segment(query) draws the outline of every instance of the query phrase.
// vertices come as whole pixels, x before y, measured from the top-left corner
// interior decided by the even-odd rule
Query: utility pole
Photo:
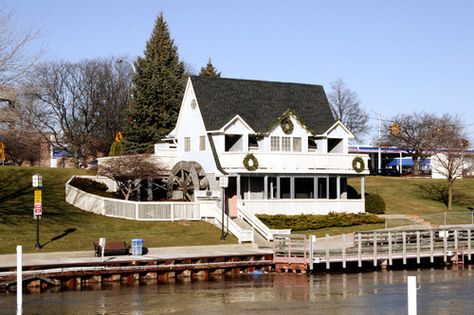
[[[377,116],[378,124],[378,145],[377,143],[378,149],[378,159],[377,174],[381,174],[382,163],[381,152],[381,114],[373,110],[370,111],[374,112]]]

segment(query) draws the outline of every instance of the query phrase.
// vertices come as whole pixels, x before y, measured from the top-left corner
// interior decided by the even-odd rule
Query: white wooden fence
[[[139,220],[170,221],[181,220],[201,220],[199,203],[183,202],[139,202],[116,199],[103,197],[88,193],[70,185],[71,178],[66,184],[66,202],[67,202],[83,210],[112,217]]]
[[[205,219],[220,227],[222,222],[222,213],[215,201],[187,202],[137,202],[103,197],[88,193],[70,185],[72,178],[65,184],[66,196],[66,202],[86,211],[111,217],[145,221],[164,221],[187,220],[198,220]],[[240,228],[236,223],[224,216],[226,227],[228,221],[228,229],[230,233],[236,236],[240,243],[245,242],[253,242],[254,238],[253,231]]]

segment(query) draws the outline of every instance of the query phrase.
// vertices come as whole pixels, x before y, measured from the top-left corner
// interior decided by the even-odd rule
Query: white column
[[[329,176],[327,176],[326,179],[326,199],[329,199],[330,191],[330,183]]]
[[[237,195],[239,200],[243,200],[243,197],[241,195],[241,176],[239,175],[237,175],[236,183],[237,187]]]
[[[314,195],[314,199],[317,199],[318,197],[318,177],[314,177],[314,187],[313,191]]]
[[[340,181],[341,177],[339,176],[337,176],[336,179],[336,191],[337,195],[336,199],[340,199],[341,190],[340,187],[341,189],[340,185]]]
[[[277,194],[276,199],[280,199],[280,176],[278,176],[277,179]]]

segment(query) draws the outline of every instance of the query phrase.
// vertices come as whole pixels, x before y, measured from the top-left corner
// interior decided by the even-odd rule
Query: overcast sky
[[[420,111],[439,113],[457,113],[465,119],[470,137],[474,137],[474,1],[377,1],[336,1],[271,1],[241,0],[237,1],[133,0],[68,0],[2,0],[3,6],[14,11],[16,29],[25,30],[31,26],[41,29],[40,44],[46,48],[48,58],[75,61],[89,58],[113,56],[127,56],[131,60],[142,54],[158,14],[163,12],[178,49],[181,59],[198,71],[210,58],[223,77],[322,84],[329,93],[331,82],[341,77],[353,91],[357,92],[364,108],[375,118],[373,111],[381,113],[384,119],[396,114]]]

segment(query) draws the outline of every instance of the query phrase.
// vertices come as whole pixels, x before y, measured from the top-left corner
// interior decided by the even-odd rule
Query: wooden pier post
[[[377,265],[377,235],[374,231],[373,236],[373,266],[376,267]]]
[[[430,230],[430,263],[434,263],[434,231],[432,230]]]
[[[406,233],[404,230],[402,233],[403,249],[402,247],[403,253],[402,251],[403,260],[403,264],[406,265]]]
[[[342,249],[342,266],[345,270],[346,266],[346,246],[345,248],[346,240],[346,235],[344,234],[342,234],[342,244],[343,242]]]
[[[447,262],[447,245],[448,231],[444,230],[443,233],[444,231],[443,240],[443,256],[444,262]]]
[[[362,247],[361,246],[362,244],[361,239],[361,235],[362,234],[358,233],[358,266],[359,268],[362,267],[361,252]]]
[[[329,248],[329,243],[328,245],[329,240],[329,236],[330,235],[326,234],[325,241],[326,260],[326,269],[330,269],[330,265]]]
[[[420,231],[416,231],[416,248],[417,260],[417,264],[420,264]]]
[[[392,266],[392,234],[389,230],[388,235],[388,242],[389,258],[389,265]]]
[[[471,258],[471,229],[468,229],[467,231],[468,247],[468,259],[470,262]]]

